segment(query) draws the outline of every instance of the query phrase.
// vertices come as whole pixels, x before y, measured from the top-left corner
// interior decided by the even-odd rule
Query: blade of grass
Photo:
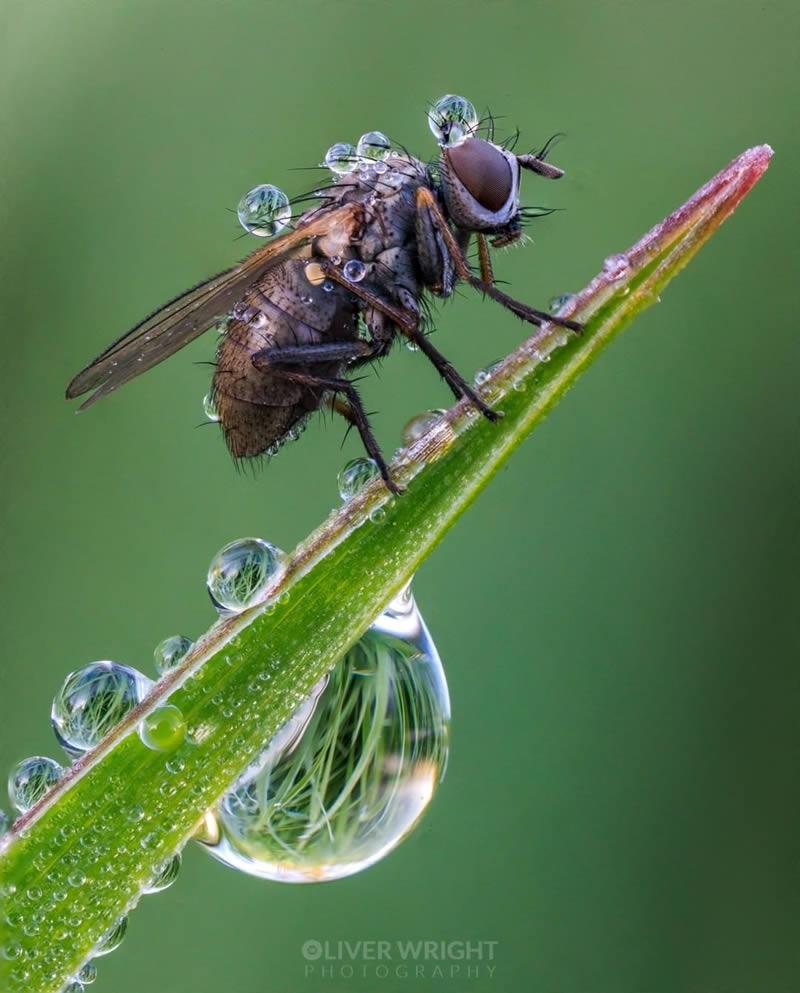
[[[409,489],[401,499],[392,499],[378,481],[332,515],[295,550],[283,575],[267,590],[265,602],[218,623],[198,641],[182,663],[160,680],[148,698],[87,755],[73,765],[55,787],[0,840],[0,894],[4,901],[0,937],[1,988],[36,993],[60,988],[79,969],[103,934],[137,901],[155,867],[184,843],[204,814],[303,699],[405,583],[509,455],[606,344],[657,295],[729,215],[766,169],[772,153],[767,145],[743,153],[625,253],[608,257],[601,272],[559,312],[585,322],[584,335],[566,337],[560,328],[548,323],[493,369],[481,388],[504,415],[499,424],[487,424],[466,402],[458,403],[394,461],[392,474]],[[182,709],[192,738],[168,756],[145,748],[134,731],[143,716],[168,700]]]

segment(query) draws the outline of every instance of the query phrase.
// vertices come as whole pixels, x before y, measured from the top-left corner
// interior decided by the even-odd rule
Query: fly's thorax
[[[472,231],[493,231],[506,227],[519,213],[520,166],[515,155],[500,146],[480,138],[469,136],[454,144],[443,148],[439,166],[442,194],[449,217],[458,227]]]

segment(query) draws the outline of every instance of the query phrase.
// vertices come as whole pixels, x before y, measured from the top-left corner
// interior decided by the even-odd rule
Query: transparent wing
[[[112,344],[74,377],[67,387],[66,398],[71,399],[95,389],[93,394],[81,404],[81,410],[167,358],[189,343],[209,328],[217,317],[231,309],[248,287],[270,269],[284,261],[315,238],[327,234],[337,225],[347,226],[358,208],[354,203],[340,207],[318,211],[315,217],[257,250],[238,264],[188,290],[145,319]]]

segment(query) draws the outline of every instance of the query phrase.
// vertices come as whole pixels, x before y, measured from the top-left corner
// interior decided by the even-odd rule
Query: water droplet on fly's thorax
[[[172,704],[164,704],[156,708],[144,717],[139,726],[139,735],[142,742],[149,748],[153,750],[166,752],[173,751],[184,742],[186,733],[186,722],[182,712],[178,707]]]
[[[222,614],[239,612],[259,601],[264,590],[277,576],[284,566],[285,554],[275,546],[266,541],[256,538],[244,538],[233,542],[223,547],[213,560],[208,570],[207,583],[208,592],[215,606]]]
[[[450,702],[441,662],[411,594],[397,598],[331,672],[310,713],[307,702],[301,706],[296,724],[288,736],[279,731],[215,809],[219,832],[206,849],[232,868],[263,878],[288,882],[312,882],[341,878],[358,872],[382,858],[408,835],[427,807],[447,764]]]
[[[407,446],[412,444],[425,434],[446,412],[444,409],[432,409],[416,415],[407,422],[402,432],[402,443]]]
[[[252,189],[242,197],[237,208],[239,221],[246,231],[260,237],[272,237],[285,228],[291,219],[291,207],[287,196],[278,188],[270,184],[262,184]]]
[[[352,144],[341,142],[331,145],[325,155],[322,165],[337,175],[343,175],[351,171],[358,164],[358,153],[356,148]]]
[[[435,138],[440,145],[451,145],[474,133],[478,124],[478,116],[472,103],[464,97],[450,94],[444,96],[435,102],[428,113],[428,123]]]
[[[391,143],[384,133],[377,131],[371,131],[364,134],[359,138],[356,150],[358,157],[364,159],[372,161],[382,160],[388,157],[391,151]]]
[[[146,894],[150,894],[162,891],[169,887],[176,879],[180,871],[181,865],[181,855],[177,853],[166,860],[156,868],[150,881],[142,891]]]
[[[364,457],[357,457],[346,464],[344,468],[338,474],[337,481],[339,493],[342,500],[347,501],[351,499],[373,480],[379,473],[377,464],[373,459]]]
[[[141,702],[154,683],[149,678],[131,667],[108,661],[98,661],[90,664],[68,675],[53,701],[51,719],[56,737],[67,754],[74,759],[99,743],[105,735]]]
[[[179,663],[193,646],[192,640],[185,636],[172,636],[165,639],[157,645],[154,651],[154,664],[158,673],[162,675]]]
[[[215,394],[212,392],[205,395],[202,402],[203,411],[206,417],[209,421],[216,422],[220,421],[220,416],[217,406]]]
[[[42,756],[33,756],[18,763],[11,771],[8,781],[8,793],[11,804],[22,814],[35,805],[42,796],[56,783],[63,773],[63,768],[52,759]]]
[[[343,274],[346,279],[351,282],[359,282],[364,279],[366,272],[366,267],[364,263],[359,260],[351,259],[343,266]]]

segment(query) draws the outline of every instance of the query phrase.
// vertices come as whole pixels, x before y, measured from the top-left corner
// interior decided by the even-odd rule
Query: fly
[[[325,161],[337,178],[319,194],[322,204],[304,212],[291,229],[284,230],[290,216],[287,197],[273,186],[256,187],[240,203],[239,218],[250,232],[273,238],[237,265],[181,294],[126,333],[73,378],[65,394],[70,399],[93,391],[79,409],[84,409],[181,349],[227,314],[227,322],[218,349],[211,394],[230,453],[238,460],[270,452],[314,411],[327,404],[355,427],[390,491],[400,492],[379,449],[358,392],[346,373],[385,356],[399,334],[428,357],[457,398],[466,397],[489,421],[499,416],[431,343],[425,331],[422,309],[425,292],[446,299],[460,279],[535,326],[550,321],[579,333],[579,323],[539,311],[506,295],[494,284],[489,249],[520,239],[525,212],[520,208],[520,176],[523,169],[556,180],[564,172],[546,162],[547,147],[537,155],[522,154],[477,134],[478,120],[472,105],[462,97],[447,96],[436,102],[427,116],[442,149],[435,167],[394,148],[379,131],[364,135],[356,148],[341,143],[330,148]],[[465,256],[473,238],[477,243],[480,271],[474,273]]]

